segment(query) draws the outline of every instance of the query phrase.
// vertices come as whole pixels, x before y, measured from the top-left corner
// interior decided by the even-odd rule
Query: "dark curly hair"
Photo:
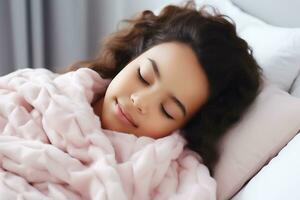
[[[214,9],[213,12],[209,12],[203,7],[197,10],[194,1],[188,1],[185,5],[181,6],[169,5],[163,8],[157,17],[151,10],[146,10],[140,13],[134,18],[123,20],[127,26],[125,26],[113,34],[106,38],[99,53],[95,59],[78,62],[69,67],[69,71],[84,67],[88,67],[99,73],[102,78],[113,78],[132,60],[150,48],[161,43],[173,41],[181,42],[190,46],[195,53],[208,78],[210,94],[206,102],[181,129],[181,133],[187,141],[187,147],[199,153],[203,160],[211,172],[219,157],[218,146],[218,141],[231,126],[238,121],[260,91],[262,70],[253,57],[252,50],[245,41],[237,35],[236,30],[235,23],[227,20],[228,16],[221,14]]]

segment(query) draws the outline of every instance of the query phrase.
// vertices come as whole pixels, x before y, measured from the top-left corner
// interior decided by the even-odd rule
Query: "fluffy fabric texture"
[[[90,69],[83,68],[74,72],[70,72],[60,75],[45,69],[24,69],[16,71],[0,78],[0,193],[1,199],[28,199],[33,200],[37,199],[74,200],[80,199],[123,200],[128,199],[139,200],[158,199],[212,200],[216,199],[216,182],[210,175],[206,166],[202,164],[201,156],[185,148],[185,141],[179,134],[179,129],[169,136],[157,140],[147,137],[137,137],[131,134],[102,129],[99,117],[94,114],[91,104],[97,95],[103,95],[110,81],[102,78],[95,72]]]

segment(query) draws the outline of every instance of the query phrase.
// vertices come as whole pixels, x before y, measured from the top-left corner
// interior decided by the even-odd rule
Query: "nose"
[[[130,98],[134,106],[135,107],[136,107],[141,114],[145,114],[149,112],[149,109],[154,106],[155,102],[159,100],[161,95],[160,96],[160,92],[155,90],[146,90],[148,91],[142,90],[144,91],[140,91],[133,93],[130,97]]]
[[[148,108],[145,96],[135,93],[133,93],[130,97],[131,100],[135,108],[137,108],[140,113],[142,114],[146,114],[148,109]]]

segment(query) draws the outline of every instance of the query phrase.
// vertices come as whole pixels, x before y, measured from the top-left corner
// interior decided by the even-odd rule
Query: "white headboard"
[[[230,0],[237,6],[247,13],[261,19],[262,20],[269,24],[284,27],[300,27],[300,0]]]

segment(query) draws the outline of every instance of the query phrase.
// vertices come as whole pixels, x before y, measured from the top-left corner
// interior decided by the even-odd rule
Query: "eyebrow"
[[[175,96],[171,94],[170,96],[173,101],[178,105],[183,113],[184,116],[186,116],[186,109],[182,102],[176,97]],[[159,71],[158,66],[155,60],[151,59],[152,58],[147,58],[151,63],[151,64],[156,76],[157,76],[159,80],[161,79],[161,75]]]

